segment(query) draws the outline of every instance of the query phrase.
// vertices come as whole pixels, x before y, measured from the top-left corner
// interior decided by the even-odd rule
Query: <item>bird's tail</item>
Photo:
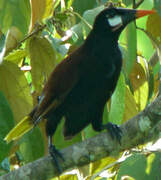
[[[12,130],[8,133],[4,139],[7,143],[11,142],[12,140],[16,140],[18,139],[22,136],[27,132],[33,128],[34,126],[34,124],[32,122],[32,118],[29,116],[25,116]]]

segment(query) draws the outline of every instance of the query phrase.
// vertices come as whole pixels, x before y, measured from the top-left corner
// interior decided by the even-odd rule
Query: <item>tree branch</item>
[[[161,96],[157,98],[141,112],[136,116],[131,119],[122,125],[121,124],[122,133],[123,131],[123,136],[121,140],[121,145],[116,141],[112,139],[108,133],[102,133],[92,138],[90,138],[80,143],[75,144],[60,151],[64,157],[65,162],[59,162],[62,167],[63,171],[70,169],[68,168],[73,168],[77,166],[81,166],[100,159],[107,156],[117,156],[121,152],[125,150],[136,146],[140,144],[143,144],[149,141],[156,140],[161,129]],[[20,168],[5,175],[0,177],[0,180],[22,180],[38,180],[36,179],[42,180],[49,179],[55,176],[59,175],[55,167],[52,162],[53,162],[50,156],[42,158],[26,165]]]

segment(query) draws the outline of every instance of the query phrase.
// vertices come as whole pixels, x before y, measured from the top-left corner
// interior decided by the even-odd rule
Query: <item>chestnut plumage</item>
[[[17,139],[44,119],[47,119],[46,126],[46,133],[49,139],[49,151],[59,171],[61,171],[61,167],[59,165],[57,157],[62,157],[59,152],[52,143],[52,137],[63,116],[65,120],[63,132],[65,139],[69,139],[78,133],[89,124],[91,123],[94,130],[99,131],[107,129],[113,138],[116,138],[120,143],[121,137],[121,129],[116,125],[109,123],[105,125],[102,124],[102,118],[105,104],[109,99],[114,91],[119,77],[122,65],[122,56],[118,44],[118,39],[120,34],[127,24],[137,18],[154,13],[154,11],[125,9],[110,7],[105,9],[97,15],[92,29],[87,38],[82,45],[59,64],[57,66],[51,74],[45,86],[39,99],[38,103],[31,113],[26,117],[6,136],[5,140],[8,142]]]

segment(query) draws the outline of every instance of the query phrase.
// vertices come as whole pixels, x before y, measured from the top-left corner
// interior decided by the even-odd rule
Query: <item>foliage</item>
[[[42,89],[53,68],[66,56],[80,45],[84,40],[88,34],[95,17],[104,7],[108,3],[104,0],[94,0],[90,1],[84,0],[29,0],[18,0],[10,1],[0,0],[0,5],[1,9],[0,14],[0,102],[0,160],[1,166],[0,171],[0,175],[12,169],[17,165],[19,166],[43,156],[47,153],[46,143],[47,143],[44,131],[43,125],[29,133],[16,143],[7,145],[3,140],[8,131],[28,113],[29,113],[37,101],[37,96],[40,95]],[[132,23],[128,26],[122,34],[119,40],[124,62],[122,72],[116,89],[110,101],[107,105],[104,112],[104,122],[110,121],[119,124],[121,124],[140,112],[149,103],[155,98],[158,92],[159,76],[159,61],[153,62],[152,54],[156,51],[161,53],[161,33],[160,29],[161,25],[161,3],[158,1],[145,0],[139,7],[141,9],[150,9],[155,8],[159,13],[137,20],[136,25]],[[80,171],[87,175],[87,179],[91,178],[94,174],[99,172],[105,167],[116,161],[113,166],[106,170],[106,175],[101,174],[104,178],[119,179],[126,175],[128,179],[155,179],[160,176],[159,163],[160,153],[151,153],[147,154],[142,152],[143,146],[138,148],[141,153],[128,152],[130,153],[125,161],[116,163],[119,157],[115,158],[108,157],[92,164]],[[89,125],[85,130],[70,141],[64,141],[61,132],[63,121],[55,133],[54,142],[58,148],[62,148],[86,138],[90,137],[96,134]],[[136,7],[135,1],[125,0],[115,0],[116,6],[132,7]],[[77,179],[77,173],[70,174],[59,177],[62,179]],[[102,178],[99,175],[98,179]]]

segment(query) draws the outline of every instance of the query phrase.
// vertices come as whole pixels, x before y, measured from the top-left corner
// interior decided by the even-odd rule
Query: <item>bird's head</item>
[[[98,14],[95,20],[94,27],[93,29],[100,32],[101,33],[112,33],[117,34],[119,35],[124,28],[125,28],[127,24],[138,18],[151,14],[155,13],[155,11],[153,10],[140,10],[130,9],[120,8],[110,7],[105,9],[100,13]]]

